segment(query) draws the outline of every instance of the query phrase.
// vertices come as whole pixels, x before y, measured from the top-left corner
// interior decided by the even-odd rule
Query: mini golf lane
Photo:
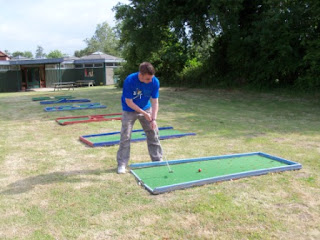
[[[52,96],[36,97],[32,98],[32,101],[40,101],[54,99],[70,99],[75,98],[75,97],[68,95],[66,96]]]
[[[40,104],[44,105],[47,104],[52,104],[67,103],[78,103],[87,102],[91,102],[91,100],[89,99],[57,99],[59,100],[55,100],[51,101],[53,100],[40,101]]]
[[[48,112],[63,111],[81,110],[90,109],[104,108],[108,107],[106,105],[102,105],[99,103],[89,103],[89,104],[65,105],[52,107],[48,107],[44,108],[44,111]]]
[[[79,123],[96,122],[102,121],[121,120],[122,118],[122,113],[113,113],[111,114],[93,115],[79,116],[65,117],[57,118],[56,121],[58,123],[61,125],[75,124]]]
[[[255,153],[250,153],[230,155],[220,156],[214,156],[201,158],[178,160],[169,161],[169,165],[173,172],[169,173],[168,167],[166,166],[166,162],[148,163],[140,163],[130,165],[132,174],[137,178],[138,182],[144,186],[149,191],[154,194],[162,193],[179,189],[202,185],[215,182],[252,176],[266,174],[270,172],[277,172],[289,170],[296,170],[301,168],[301,164],[263,153],[259,152]]]
[[[88,145],[92,147],[104,146],[108,146],[115,145],[120,143],[120,132],[109,132],[111,133],[106,133],[90,135],[80,136],[80,141],[81,141]],[[159,129],[159,135],[160,140],[165,139],[176,138],[193,135],[197,135],[194,133],[185,133],[178,130],[174,130],[173,127],[162,127],[160,128]],[[143,141],[146,140],[146,136],[143,130],[139,129],[140,130],[133,130],[132,133],[131,138],[131,142]]]

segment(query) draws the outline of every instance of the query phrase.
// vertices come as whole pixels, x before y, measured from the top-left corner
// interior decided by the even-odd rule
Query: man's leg
[[[117,153],[117,157],[118,167],[121,166],[127,166],[130,156],[130,143],[132,130],[135,120],[136,122],[137,117],[135,112],[129,112],[123,111],[122,118],[121,138],[120,140],[119,149]]]
[[[140,115],[139,113],[138,118],[146,134],[148,147],[149,154],[151,158],[152,161],[162,161],[162,149],[160,143],[159,137],[159,133],[158,128],[154,130],[152,130],[150,126],[150,122],[146,120],[144,116],[141,113]],[[150,110],[145,110],[148,112],[150,112]]]

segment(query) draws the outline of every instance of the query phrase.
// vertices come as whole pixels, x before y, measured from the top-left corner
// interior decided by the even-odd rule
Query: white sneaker
[[[122,165],[120,167],[119,165],[117,170],[118,174],[125,174],[126,172],[126,167]]]

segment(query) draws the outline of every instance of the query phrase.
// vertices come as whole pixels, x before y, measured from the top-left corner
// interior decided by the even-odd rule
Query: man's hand
[[[128,99],[126,98],[125,100],[127,105],[132,109],[141,114],[143,114],[143,115],[146,119],[146,120],[150,122],[152,119],[151,113],[148,113],[143,110],[138,106],[134,103],[132,99]]]
[[[155,130],[157,128],[157,124],[155,119],[154,119],[150,122],[150,126],[152,130]]]
[[[147,121],[151,122],[152,120],[151,114],[146,112],[143,112],[143,114]]]

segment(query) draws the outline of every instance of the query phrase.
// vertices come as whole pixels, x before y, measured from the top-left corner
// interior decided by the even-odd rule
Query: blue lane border
[[[105,105],[100,105],[100,103],[92,103],[90,104],[86,104],[89,106],[83,107],[78,107],[70,105],[64,105],[53,107],[48,107],[44,108],[44,111],[48,112],[63,111],[81,110],[90,109],[103,108],[107,108],[107,106]],[[71,109],[63,109],[66,107],[74,107]]]
[[[190,133],[176,134],[165,136],[161,136],[161,131],[160,134],[159,138],[160,140],[176,138],[187,136],[192,136],[197,134],[194,133]],[[109,141],[96,143],[92,143],[92,147],[96,147],[109,146],[116,145],[120,143],[120,140],[115,140],[117,141]],[[80,139],[82,138],[88,140],[86,141],[90,141],[90,138],[93,137],[104,136],[120,134],[120,132],[109,132],[111,133],[106,133],[89,135],[85,135],[80,137]],[[141,137],[143,138],[131,139],[131,142],[135,142],[144,141],[146,140],[146,137]],[[170,126],[168,127],[161,127],[160,126],[159,131],[172,129],[174,128]],[[140,129],[136,130],[131,131],[133,132],[144,132],[144,130],[143,129]]]
[[[199,158],[187,159],[174,160],[168,161],[169,165],[192,162],[201,161],[216,160],[229,158],[236,157],[250,156],[255,155],[259,155],[277,161],[287,164],[289,166],[284,166],[257,170],[249,171],[233,174],[226,175],[204,179],[193,181],[177,184],[170,185],[159,187],[153,189],[146,185],[134,171],[134,169],[148,167],[159,166],[166,165],[166,162],[158,162],[138,163],[130,165],[131,170],[130,172],[136,177],[137,181],[147,189],[150,193],[155,194],[159,194],[176,190],[183,189],[195,186],[200,186],[206,184],[223,181],[242,178],[246,177],[255,176],[266,174],[272,172],[279,172],[293,170],[298,170],[302,168],[302,166],[300,163],[292,161],[261,152],[250,152],[252,153],[233,154],[229,155],[215,156],[203,157]]]
[[[115,131],[117,132],[103,133],[99,134],[85,135],[81,137],[86,138],[94,137],[101,136],[113,135],[122,133],[119,131]],[[164,130],[173,129],[173,127],[171,126],[167,127],[160,127],[159,130]],[[134,130],[131,132],[142,132],[145,130],[141,129],[137,129],[139,130]]]
[[[59,100],[54,100],[40,101],[40,103],[41,105],[50,104],[68,103],[84,102],[91,102],[91,100],[87,99],[65,99],[63,98]]]

